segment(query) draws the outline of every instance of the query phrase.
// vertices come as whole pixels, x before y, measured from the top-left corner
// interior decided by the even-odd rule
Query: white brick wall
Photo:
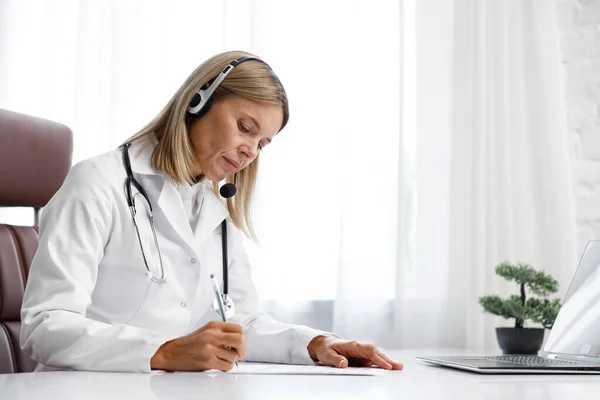
[[[574,164],[574,190],[577,208],[578,243],[581,250],[589,239],[600,239],[600,0],[557,0],[558,29],[560,33],[561,53],[565,74],[568,127]]]

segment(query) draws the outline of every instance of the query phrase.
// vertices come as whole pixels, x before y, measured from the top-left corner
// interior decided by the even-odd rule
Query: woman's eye
[[[250,131],[250,130],[247,126],[242,123],[239,124],[239,128],[242,132],[247,133],[251,132]]]
[[[258,147],[258,151],[262,151],[264,147],[263,145],[259,144]]]

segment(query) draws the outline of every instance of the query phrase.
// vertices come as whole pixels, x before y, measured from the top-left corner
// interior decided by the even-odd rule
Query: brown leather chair
[[[40,210],[61,186],[71,166],[73,140],[71,130],[66,126],[50,121],[0,109],[0,207],[33,207],[35,211],[35,225],[38,224]],[[38,226],[13,226],[0,223],[0,373],[29,372],[35,368],[36,363],[24,354],[19,346],[20,326],[20,310],[30,264],[38,244]]]

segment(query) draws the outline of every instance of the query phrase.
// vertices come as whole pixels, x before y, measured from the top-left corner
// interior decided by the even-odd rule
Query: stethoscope
[[[127,203],[131,213],[143,258],[148,275],[154,283],[161,284],[166,283],[163,261],[157,237],[153,216],[153,211],[151,203],[144,189],[141,185],[133,176],[128,150],[130,142],[122,147],[123,162],[127,175],[125,188]],[[135,187],[147,203],[149,219],[155,245],[157,250],[160,267],[160,276],[156,277],[150,269],[140,234],[136,208],[134,198],[132,194],[132,186]],[[221,295],[225,309],[225,315],[228,320],[235,315],[235,306],[233,301],[228,295],[228,263],[227,240],[227,228],[226,219],[221,222],[222,234],[222,253],[223,291]],[[221,317],[221,312],[218,300],[216,298],[212,305],[213,311],[217,316]],[[235,185],[233,191],[235,194]]]

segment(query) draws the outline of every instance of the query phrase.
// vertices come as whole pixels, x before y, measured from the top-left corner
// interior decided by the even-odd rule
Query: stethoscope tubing
[[[146,192],[140,183],[134,178],[132,170],[128,151],[130,143],[124,145],[122,150],[124,166],[127,174],[125,185],[125,190],[126,198],[132,217],[143,258],[147,271],[150,275],[153,282],[158,283],[166,283],[163,261],[157,236],[154,222],[152,205]],[[155,277],[150,269],[141,238],[137,216],[137,212],[131,188],[132,186],[136,188],[146,201],[149,207],[149,218],[154,241],[157,249],[160,265],[161,272],[160,277]],[[228,273],[227,228],[226,219],[221,222],[222,234],[222,261],[223,283],[223,297],[225,301],[232,302],[228,298]]]

